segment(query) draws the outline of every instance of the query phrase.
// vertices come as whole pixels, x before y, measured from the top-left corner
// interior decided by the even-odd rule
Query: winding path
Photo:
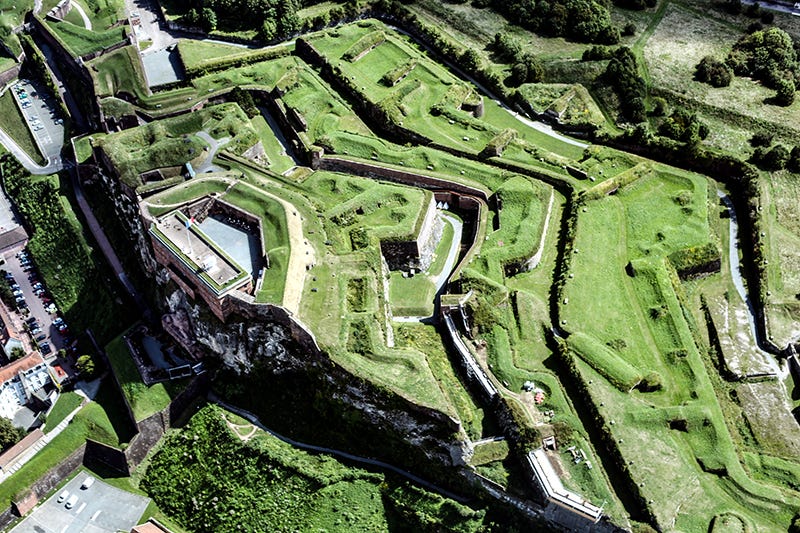
[[[545,246],[547,234],[550,222],[555,196],[555,190],[551,187],[549,203],[547,211],[538,248],[538,249],[530,259],[526,262],[525,267],[529,270],[536,268],[541,260]]]
[[[85,29],[92,30],[92,24],[85,11],[80,4],[72,0],[71,4],[72,8],[76,10],[82,19],[84,24]]]
[[[0,142],[22,165],[30,173],[36,175],[44,175],[56,173],[64,168],[64,164],[60,160],[56,162],[49,160],[47,165],[44,166],[36,164],[27,153],[4,131],[0,128]]]

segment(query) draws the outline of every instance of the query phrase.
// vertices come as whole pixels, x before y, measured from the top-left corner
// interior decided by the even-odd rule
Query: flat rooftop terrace
[[[195,224],[187,228],[187,219],[181,212],[175,211],[157,220],[151,227],[150,232],[163,243],[192,271],[207,285],[218,294],[239,286],[243,282],[250,278],[250,274],[223,251]]]

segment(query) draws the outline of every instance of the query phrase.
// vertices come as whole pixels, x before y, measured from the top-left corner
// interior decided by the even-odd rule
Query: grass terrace
[[[208,144],[198,136],[198,132],[204,132],[217,140],[224,142],[224,148],[238,155],[258,142],[258,137],[245,114],[237,104],[229,103],[205,108],[199,111],[152,123],[97,139],[95,143],[101,147],[119,173],[122,181],[133,188],[143,185],[140,174],[150,170],[171,167],[179,167],[188,162],[196,168],[209,158]]]
[[[108,344],[105,349],[111,363],[112,369],[120,383],[123,392],[133,412],[134,418],[138,421],[143,420],[167,407],[172,400],[183,391],[186,384],[185,380],[178,382],[170,381],[154,384],[148,387],[143,383],[139,372],[122,335],[120,335]]]
[[[26,153],[30,156],[33,161],[39,164],[44,164],[45,162],[31,131],[26,122],[17,103],[14,101],[16,96],[11,88],[0,95],[0,114],[3,118],[1,127],[19,146]]]
[[[80,26],[67,22],[57,22],[47,21],[46,23],[51,30],[58,35],[67,46],[73,56],[78,57],[107,48],[124,40],[126,35],[126,30],[119,27],[101,31],[96,31],[85,29],[82,25]]]
[[[559,141],[525,125],[491,99],[483,98],[484,114],[478,118],[466,110],[481,100],[474,88],[462,81],[441,65],[433,61],[408,39],[387,29],[383,24],[376,21],[367,21],[325,31],[310,38],[310,42],[340,70],[342,76],[350,80],[365,98],[383,110],[396,123],[428,137],[441,144],[473,154],[480,153],[492,139],[506,128],[512,128],[518,132],[519,140],[515,142],[526,148],[536,147],[563,157],[579,158],[582,148]],[[383,33],[385,40],[354,61],[341,60],[349,48],[375,32]],[[387,85],[382,78],[400,65],[414,61],[415,66],[401,82]]]
[[[178,42],[178,50],[182,61],[186,69],[189,70],[202,67],[219,59],[241,56],[246,56],[253,53],[246,48],[240,46],[228,45],[223,43],[209,42],[192,39],[180,39]]]

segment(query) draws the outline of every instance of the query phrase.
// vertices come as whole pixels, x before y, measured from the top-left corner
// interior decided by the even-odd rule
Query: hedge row
[[[483,153],[489,156],[500,156],[505,148],[517,137],[518,133],[515,129],[507,128],[492,138],[487,144],[483,150]]]
[[[714,243],[710,241],[704,244],[683,249],[672,253],[668,258],[682,279],[703,273],[719,271],[721,258],[719,247]]]
[[[290,55],[291,51],[289,47],[275,47],[249,54],[208,60],[198,65],[190,67],[185,67],[185,73],[188,78],[194,78],[206,75],[215,72],[244,66]]]
[[[342,59],[350,62],[354,62],[361,58],[367,52],[383,43],[386,39],[386,34],[382,31],[375,31],[363,36],[346,50],[342,56]]]

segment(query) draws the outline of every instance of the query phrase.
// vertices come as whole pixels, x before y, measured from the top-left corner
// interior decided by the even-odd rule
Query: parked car
[[[35,282],[37,283],[33,283],[32,288],[35,290],[43,287],[41,282]]]
[[[46,335],[42,333],[36,336],[35,339],[37,342],[41,342],[45,340],[46,339]]]
[[[67,509],[71,509],[77,503],[78,499],[78,495],[71,495],[67,500],[65,504],[65,508]]]
[[[15,297],[21,297],[23,296],[23,292],[20,290],[13,290],[12,293]]]
[[[84,480],[81,486],[81,490],[85,490],[92,486],[96,479],[92,476],[87,476]]]
[[[8,272],[7,271],[4,275],[4,278],[7,280],[13,280],[14,278],[12,274]]]
[[[57,503],[62,503],[68,498],[70,494],[68,490],[63,490],[59,495],[57,499]]]
[[[51,353],[52,349],[49,343],[45,342],[45,343],[40,344],[39,348],[40,352],[44,355],[47,355]]]
[[[63,318],[59,317],[55,317],[57,318],[53,319],[53,324],[57,326],[58,326],[64,323],[64,322]]]
[[[37,323],[37,319],[35,317],[31,317],[26,320],[26,322],[29,324],[33,324]]]
[[[42,333],[42,331],[40,327],[36,327],[31,329],[31,333],[34,335],[38,335],[38,334]]]
[[[27,322],[29,324],[28,325],[31,330],[38,328],[40,328],[40,326],[37,320],[34,318],[35,319],[31,322],[29,318]]]

